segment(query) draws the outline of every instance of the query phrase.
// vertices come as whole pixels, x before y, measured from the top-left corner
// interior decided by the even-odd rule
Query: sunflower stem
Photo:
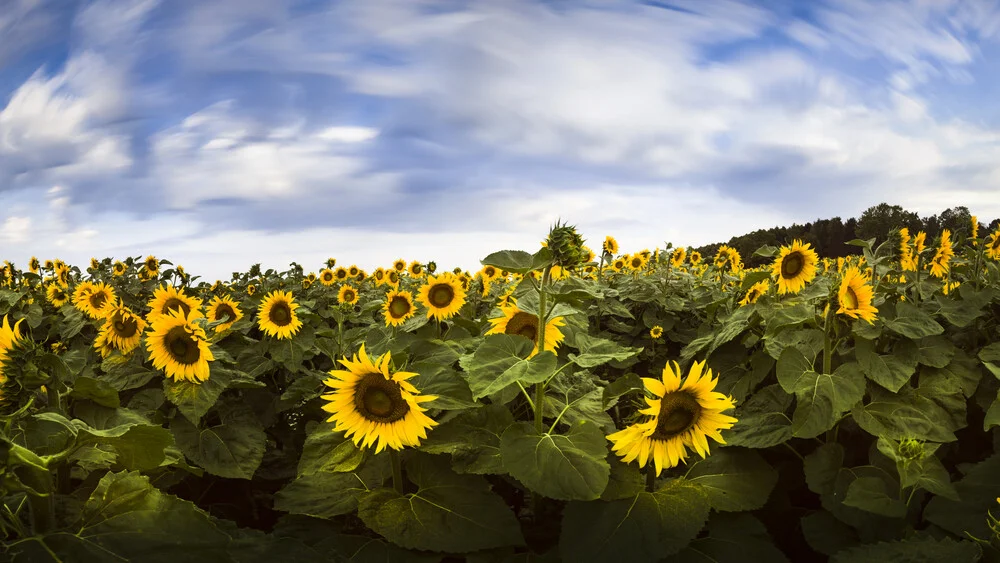
[[[655,467],[655,463],[649,463],[646,468],[646,491],[652,493],[655,489],[656,474]]]
[[[57,382],[52,381],[46,388],[46,392],[49,406],[53,411],[62,414],[62,408],[60,400],[60,396],[57,387]]]
[[[823,368],[823,374],[827,375],[831,373],[833,344],[831,333],[831,328],[834,323],[834,311],[831,298],[828,302],[828,307],[824,324],[824,345]]]
[[[539,287],[538,325],[537,338],[537,349],[539,354],[543,352],[545,347],[545,328],[546,324],[545,317],[547,303],[546,302],[546,293],[547,285],[550,279],[551,269],[551,265],[545,267]],[[543,429],[543,419],[544,405],[545,383],[540,381],[535,388],[535,402],[534,406],[535,424],[536,432],[541,436]]]
[[[404,492],[403,488],[402,463],[400,452],[392,448],[388,448],[391,463],[393,480],[393,485],[396,492],[402,495]]]

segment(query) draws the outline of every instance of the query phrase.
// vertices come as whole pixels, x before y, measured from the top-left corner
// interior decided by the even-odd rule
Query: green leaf
[[[960,537],[965,537],[966,533],[981,538],[988,538],[992,533],[987,524],[986,515],[989,510],[995,510],[996,499],[1000,494],[1000,480],[996,479],[1000,472],[1000,454],[995,454],[976,464],[966,471],[964,477],[953,485],[961,501],[956,501],[940,496],[933,497],[925,508],[924,519]]]
[[[179,417],[174,419],[171,427],[179,447],[187,458],[213,475],[230,478],[251,479],[261,462],[264,454],[266,437],[262,425],[249,406],[244,403],[224,402],[219,405],[220,424],[201,428],[195,426],[185,418]]]
[[[580,350],[580,354],[569,353],[567,358],[582,368],[591,368],[612,361],[622,361],[632,357],[642,352],[643,348],[632,348],[623,346],[613,341],[589,335],[585,333],[577,333],[576,338],[576,347]]]
[[[895,462],[900,479],[900,488],[917,487],[953,500],[959,500],[957,493],[951,483],[949,473],[935,454],[940,445],[923,443],[923,457],[916,459],[909,459],[899,451],[899,442],[880,438],[877,443],[878,450]]]
[[[99,431],[80,420],[74,420],[73,424],[78,428],[77,448],[86,448],[94,446],[111,447],[117,455],[117,460],[126,470],[147,471],[160,466],[166,458],[165,450],[174,444],[174,438],[168,429],[153,425],[131,423]]]
[[[982,554],[980,546],[970,541],[956,541],[950,538],[936,539],[929,536],[923,536],[897,541],[858,546],[838,552],[831,558],[831,563],[938,563],[945,561],[957,563],[978,561]]]
[[[778,474],[757,452],[732,448],[721,448],[710,456],[692,465],[688,471],[686,479],[703,487],[708,496],[712,508],[721,511],[746,511],[760,509],[766,502],[778,478]]]
[[[777,359],[786,348],[792,347],[796,348],[808,358],[815,358],[819,352],[823,349],[825,338],[823,331],[811,328],[807,329],[785,330],[773,335],[766,336],[764,342],[765,350],[772,358]]]
[[[810,490],[820,495],[832,494],[835,489],[837,476],[843,465],[845,452],[843,446],[835,442],[823,444],[804,458],[803,466],[806,482]]]
[[[873,387],[872,399],[868,404],[855,406],[852,413],[854,420],[871,435],[894,439],[912,438],[942,443],[957,440],[953,432],[957,428],[949,422],[951,418],[950,413],[938,404],[911,388],[905,387],[897,394],[879,392]]]
[[[838,367],[833,374],[825,375],[809,370],[796,380],[785,380],[782,386],[795,392],[797,401],[796,409],[792,418],[792,432],[795,437],[812,438],[833,427],[844,412],[848,411],[863,398],[865,391],[864,377],[858,364],[852,362]],[[779,374],[779,382],[783,381]]]
[[[922,370],[919,379],[919,387],[927,389],[938,389],[948,394],[958,389],[965,398],[971,397],[979,385],[982,375],[982,371],[979,366],[979,362],[968,356],[962,351],[957,351],[950,363],[942,368],[929,367]]]
[[[280,511],[311,516],[319,518],[329,518],[350,513],[357,509],[359,497],[363,494],[379,488],[391,474],[386,456],[372,458],[359,468],[348,472],[335,473],[322,471],[299,476],[275,494],[274,508]]]
[[[884,319],[885,326],[892,331],[912,339],[918,339],[943,333],[944,328],[927,313],[911,303],[903,301],[896,305],[896,317],[892,319]]]
[[[618,377],[605,387],[602,394],[602,402],[605,410],[617,403],[617,399],[626,394],[638,391],[641,392],[644,390],[644,385],[637,374],[630,372]]]
[[[516,382],[526,386],[544,381],[552,374],[556,367],[556,357],[552,352],[544,351],[529,359],[525,359],[535,346],[528,338],[503,334],[487,336],[471,358],[464,355],[462,365],[474,399],[478,399],[500,391]]]
[[[665,563],[690,563],[694,562],[713,563],[742,563],[748,561],[765,561],[771,563],[789,563],[789,560],[773,542],[763,524],[750,514],[737,514],[715,513],[709,518],[708,535],[696,538],[686,549],[662,561]]]
[[[971,293],[967,295],[963,295],[961,299],[956,299],[951,297],[938,294],[934,298],[940,306],[940,315],[945,318],[948,322],[957,327],[967,327],[976,319],[983,315],[983,307],[992,300],[987,296],[973,295]]]
[[[728,445],[752,448],[768,448],[787,441],[792,438],[792,420],[786,413],[792,404],[793,396],[783,391],[779,385],[772,384],[753,393],[746,402],[738,406],[733,414],[738,421],[731,430],[723,431],[723,435]]]
[[[897,391],[910,380],[916,368],[915,364],[907,364],[898,355],[880,355],[875,352],[874,343],[868,340],[858,339],[855,345],[855,355],[859,364],[867,377],[876,383],[893,392]]]
[[[489,483],[482,477],[471,475],[458,475],[451,471],[445,459],[418,455],[406,463],[406,474],[418,487],[417,492],[404,495],[392,489],[378,489],[362,494],[359,501],[358,514],[367,526],[390,541],[404,548],[462,553],[513,545],[524,545],[519,523],[503,500],[491,491]]]
[[[143,365],[132,362],[116,364],[110,363],[106,360],[101,364],[101,368],[105,373],[101,376],[101,380],[118,391],[123,391],[143,387],[155,377],[163,375],[161,373],[147,368]]]
[[[947,366],[958,349],[949,339],[944,336],[930,336],[917,341],[918,349],[918,362],[921,364],[939,368]]]
[[[589,421],[609,433],[616,431],[614,421],[607,413],[603,401],[603,389],[594,382],[595,376],[585,369],[571,373],[564,371],[553,377],[546,390],[545,417],[559,417],[560,424],[571,426],[582,420]]]
[[[533,255],[527,252],[518,250],[505,250],[492,253],[480,261],[484,266],[488,265],[514,273],[525,274],[531,271],[542,269],[547,265],[551,263],[552,257],[551,251],[546,248],[543,248]]]
[[[503,405],[491,404],[484,407],[465,412],[433,429],[428,434],[428,438],[422,442],[419,449],[432,454],[451,454],[453,469],[459,473],[488,474],[502,474],[506,472],[503,466],[500,447],[502,434],[514,421],[510,411]]]
[[[417,372],[418,376],[409,381],[424,395],[432,395],[436,397],[434,401],[426,403],[429,408],[448,410],[476,407],[480,404],[474,401],[469,385],[463,375],[451,366],[452,362],[443,363],[432,358],[413,362],[407,367],[407,371]]]
[[[805,376],[805,373],[813,370],[812,363],[805,357],[801,351],[795,348],[785,348],[779,357],[777,363],[776,372],[778,381],[782,388],[788,393],[794,393],[802,387],[801,379]]]
[[[653,493],[643,491],[631,497],[609,502],[571,502],[565,506],[559,548],[563,560],[578,563],[604,562],[619,560],[626,554],[629,563],[656,562],[685,548],[703,528],[710,510],[708,497],[703,488],[682,479],[671,479]]]
[[[842,550],[859,545],[858,535],[854,529],[838,519],[828,511],[817,511],[802,518],[800,522],[804,536],[810,547],[814,550],[825,555],[830,556]]]
[[[71,396],[82,399],[89,399],[103,406],[115,408],[120,405],[118,392],[115,388],[105,381],[85,376],[81,376],[76,379],[73,385]]]
[[[625,463],[617,456],[609,456],[610,474],[608,485],[602,493],[600,499],[604,501],[610,501],[633,497],[645,490],[645,475],[635,463]]]
[[[755,271],[751,272],[748,272],[744,277],[741,283],[740,291],[745,292],[750,289],[754,285],[762,281],[770,279],[771,275],[771,271]]]
[[[517,423],[510,426],[501,437],[501,452],[504,468],[531,490],[550,498],[562,500],[593,500],[599,497],[608,483],[610,468],[605,458],[608,452],[605,435],[596,425],[584,421],[575,425],[564,435],[549,433],[537,434],[531,423]]]
[[[906,515],[907,505],[897,498],[890,497],[886,490],[886,485],[885,481],[876,477],[857,477],[849,486],[843,504],[880,515],[893,518],[901,518]]]
[[[163,386],[165,395],[168,401],[177,406],[183,415],[193,424],[198,424],[202,416],[215,405],[219,397],[228,385],[230,379],[227,370],[212,370],[208,380],[201,383],[196,383],[185,380],[177,381],[165,376]]]
[[[333,432],[334,423],[323,422],[317,425],[307,436],[303,446],[297,469],[298,476],[302,476],[325,472],[334,473],[353,471],[364,461],[364,451],[355,446],[352,440],[346,438],[344,432]]]

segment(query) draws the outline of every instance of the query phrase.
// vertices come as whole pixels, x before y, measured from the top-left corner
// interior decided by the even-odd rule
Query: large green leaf
[[[866,404],[854,406],[852,416],[859,426],[873,436],[895,439],[911,438],[936,442],[950,442],[956,440],[954,433],[960,426],[954,423],[953,412],[945,406],[915,389],[903,386],[898,395],[872,387],[872,400]]]
[[[686,479],[701,486],[707,494],[712,508],[721,511],[747,511],[761,508],[766,502],[778,478],[778,473],[755,451],[732,448],[721,448],[705,459],[697,462],[689,467]]]
[[[266,435],[260,422],[248,405],[234,402],[224,402],[219,405],[220,424],[202,427],[196,426],[183,417],[176,417],[171,426],[178,445],[187,458],[213,475],[230,478],[251,479],[262,461],[265,448]]]
[[[880,355],[875,351],[873,342],[865,339],[857,339],[855,347],[855,355],[859,364],[868,378],[894,393],[907,383],[916,370],[916,363],[907,363],[900,357],[896,355]]]
[[[830,563],[938,563],[944,561],[952,563],[973,563],[979,560],[982,554],[980,546],[970,541],[956,541],[950,538],[936,539],[929,536],[921,536],[898,541],[877,543],[872,545],[863,545],[840,551],[833,556]]]
[[[104,446],[112,448],[117,455],[117,460],[126,470],[143,471],[150,470],[160,466],[166,458],[165,450],[174,444],[174,437],[168,429],[159,426],[131,423],[102,430],[94,429],[80,420],[74,420],[73,424],[78,428],[76,447],[81,448]]]
[[[772,384],[753,393],[746,402],[738,406],[732,415],[738,420],[731,430],[722,431],[728,445],[752,448],[768,448],[787,441],[792,438],[792,421],[787,412],[792,403],[793,395],[786,393],[778,384]]]
[[[391,473],[386,455],[370,459],[360,467],[352,471],[337,473],[321,471],[298,477],[276,493],[274,506],[276,510],[322,518],[329,518],[353,512],[358,506],[358,499],[362,494],[379,488]]]
[[[489,265],[504,270],[514,273],[524,274],[531,271],[540,269],[551,263],[552,257],[551,251],[546,248],[543,248],[533,255],[527,252],[518,250],[505,250],[492,253],[480,261],[485,266]]]
[[[298,477],[324,472],[337,473],[353,471],[361,464],[365,457],[364,451],[355,446],[352,440],[347,438],[343,432],[333,432],[334,423],[323,422],[317,425],[307,436],[303,445],[297,468]]]
[[[742,563],[748,561],[757,561],[773,563],[788,563],[789,559],[785,555],[773,542],[763,524],[752,515],[745,513],[732,514],[722,513],[714,513],[709,520],[707,534],[694,540],[682,551],[665,559],[662,563]]]
[[[643,348],[633,348],[623,346],[613,341],[579,332],[575,338],[576,346],[581,352],[578,354],[569,353],[568,359],[583,368],[591,368],[612,361],[622,361],[632,357],[641,352]]]
[[[876,477],[859,477],[850,483],[843,504],[887,517],[898,518],[904,517],[907,509],[905,503],[894,495],[890,496],[887,490],[885,481]]]
[[[803,372],[799,377],[793,377],[792,371],[781,372],[782,363],[779,358],[779,382],[786,391],[795,393],[797,401],[796,409],[792,418],[792,432],[795,437],[812,438],[833,427],[844,412],[849,410],[863,398],[865,390],[864,377],[859,366],[853,362],[839,366],[833,374],[820,374],[810,370]],[[787,348],[783,355],[799,352]]]
[[[526,386],[544,381],[552,374],[556,366],[556,356],[551,352],[545,350],[530,359],[526,359],[535,345],[528,338],[503,334],[487,336],[472,356],[463,356],[462,363],[469,386],[475,399],[487,396],[500,391],[516,382]]]
[[[912,339],[918,339],[943,333],[944,328],[931,317],[931,315],[914,305],[906,301],[896,304],[896,317],[892,319],[884,319],[884,325],[892,331]]]
[[[827,495],[833,493],[838,473],[842,467],[845,453],[843,446],[834,442],[823,444],[804,458],[803,467],[806,483],[810,490],[820,495]]]
[[[531,423],[517,423],[508,427],[501,438],[501,452],[504,469],[531,490],[550,498],[565,500],[593,500],[599,497],[608,483],[610,468],[606,458],[608,452],[605,434],[594,424],[583,421],[572,426],[566,434],[546,433],[538,434]]]
[[[453,468],[460,473],[487,474],[505,474],[500,447],[502,434],[514,421],[510,411],[503,405],[491,404],[481,408],[465,412],[431,430],[427,439],[422,441],[420,450],[433,454],[447,453],[452,455]]]
[[[565,507],[559,547],[563,560],[582,563],[614,561],[623,559],[633,563],[656,562],[683,549],[695,538],[706,522],[710,509],[708,496],[702,487],[682,479],[671,479],[653,493],[642,491],[630,497],[609,502],[571,502]]]
[[[201,383],[196,383],[184,380],[178,382],[165,376],[163,385],[166,398],[179,409],[184,416],[193,424],[198,424],[202,416],[215,405],[219,397],[229,384],[230,378],[228,370],[212,369],[208,380]]]
[[[360,496],[358,514],[368,527],[395,544],[406,548],[461,553],[506,546],[524,544],[519,524],[513,513],[502,499],[491,491],[489,483],[480,476],[456,474],[450,470],[448,462],[440,457],[419,456],[409,459],[405,467],[407,476],[419,487],[416,493],[400,494],[393,489],[383,488],[364,493]]]
[[[546,390],[545,417],[560,417],[560,424],[571,426],[579,421],[585,420],[593,423],[608,433],[615,432],[614,420],[607,414],[603,401],[603,389],[595,383],[595,378],[587,369],[571,373],[567,371],[561,372],[553,378]]]
[[[934,494],[958,501],[959,497],[951,483],[949,473],[935,454],[941,444],[920,443],[922,455],[914,460],[912,455],[907,455],[900,451],[899,442],[880,438],[877,443],[878,450],[895,462],[900,479],[901,488],[918,487],[924,489]]]
[[[957,351],[957,347],[948,338],[942,335],[927,337],[917,341],[918,349],[918,360],[920,364],[939,368],[947,366]]]
[[[961,501],[957,501],[938,496],[931,499],[924,511],[924,519],[962,538],[967,533],[980,538],[988,538],[991,533],[985,515],[996,507],[996,499],[1000,494],[1000,480],[996,479],[1000,472],[1000,454],[995,454],[966,470],[964,477],[954,484],[956,490]]]

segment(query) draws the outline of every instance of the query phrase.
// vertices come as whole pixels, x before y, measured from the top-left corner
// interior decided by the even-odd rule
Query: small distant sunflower
[[[762,281],[755,283],[747,292],[743,299],[738,303],[741,305],[746,305],[756,303],[759,298],[769,290],[769,284],[768,280],[762,280]]]
[[[112,271],[114,276],[122,276],[126,271],[126,265],[120,261],[116,261],[113,265]]]
[[[56,283],[49,283],[46,289],[47,300],[56,308],[60,308],[69,301],[70,296],[67,292],[66,289]]]
[[[671,259],[671,264],[674,268],[678,268],[683,265],[686,258],[686,249],[683,247],[678,247],[672,252]]]
[[[270,336],[280,339],[288,339],[298,332],[302,325],[294,311],[300,306],[295,303],[291,293],[275,290],[266,296],[259,306],[258,315],[258,325],[261,330]]]
[[[357,275],[354,276],[354,280],[359,284],[363,282],[367,277],[367,273],[364,269],[360,269]]]
[[[157,316],[151,323],[151,331],[146,338],[146,346],[154,366],[176,381],[186,380],[195,383],[201,383],[209,379],[210,371],[209,362],[214,360],[204,329],[195,322],[195,317],[186,315],[180,310],[171,309],[168,314]]]
[[[622,272],[627,266],[627,261],[622,258],[618,258],[613,261],[611,266],[612,270],[616,272]]]
[[[154,256],[150,255],[145,259],[144,264],[144,268],[148,276],[151,277],[157,275],[159,271],[159,263],[158,259]]]
[[[37,257],[33,256],[29,259],[29,271],[33,273],[37,273],[40,269],[40,263]]]
[[[603,253],[613,256],[617,254],[619,250],[619,246],[617,240],[608,234],[602,244],[602,249]]]
[[[327,268],[322,270],[319,277],[320,282],[325,286],[329,286],[333,285],[336,280],[335,274],[332,269]]]
[[[100,268],[100,261],[93,257],[90,260],[90,269],[95,270],[99,270]]]
[[[989,237],[986,243],[985,252],[988,257],[993,260],[1000,260],[1000,227],[998,227]]]
[[[513,305],[499,307],[504,316],[487,319],[494,326],[484,334],[486,335],[497,334],[520,335],[532,341],[535,345],[529,357],[535,356],[539,351],[538,342],[539,324],[537,315],[524,311]],[[558,327],[566,326],[562,316],[558,316],[549,319],[545,325],[545,336],[544,349],[554,352],[565,337]]]
[[[434,274],[437,270],[437,265],[435,261],[429,261],[426,266],[426,271],[430,274]]]
[[[400,280],[400,275],[398,271],[394,270],[390,270],[386,272],[385,282],[384,283],[389,286],[395,288],[399,286]]]
[[[190,315],[194,318],[202,317],[201,308],[203,304],[201,300],[195,297],[185,295],[182,291],[174,287],[164,284],[155,289],[153,296],[146,305],[151,309],[148,319],[151,323],[154,317],[168,314],[173,310],[180,310],[184,316]]]
[[[914,238],[914,252],[918,255],[924,252],[926,245],[926,233],[920,230]]]
[[[133,313],[129,308],[124,306],[119,298],[117,303],[108,309],[104,324],[102,326],[100,333],[104,340],[123,354],[127,354],[133,351],[138,345],[143,332],[146,328],[147,324],[141,317]]]
[[[365,447],[376,445],[376,454],[388,447],[400,451],[406,446],[418,447],[420,439],[427,438],[426,431],[438,423],[424,414],[427,410],[420,404],[436,399],[431,395],[422,395],[408,380],[419,374],[412,372],[390,371],[390,352],[385,353],[375,359],[369,358],[363,344],[358,354],[351,361],[345,358],[338,361],[347,369],[334,369],[329,372],[330,377],[323,382],[334,391],[321,396],[328,402],[322,409],[332,414],[326,422],[335,422],[334,432],[345,432],[345,437],[352,438],[355,445]]]
[[[663,328],[659,325],[655,325],[649,330],[650,337],[654,339],[658,339],[662,336],[663,332]]]
[[[638,253],[629,257],[627,265],[631,270],[636,271],[641,270],[647,265],[647,261],[642,254]]]
[[[638,412],[650,418],[645,422],[634,424],[607,437],[613,444],[612,449],[626,464],[638,459],[640,467],[645,467],[651,456],[657,477],[664,468],[672,468],[686,460],[689,446],[703,458],[710,454],[707,436],[721,444],[725,442],[719,430],[732,428],[737,419],[720,413],[735,407],[734,400],[714,390],[718,380],[712,378],[711,369],[704,369],[705,361],[694,363],[682,384],[680,368],[676,362],[666,364],[660,379],[642,378],[645,389],[654,396],[645,398],[648,407]]]
[[[349,277],[353,278],[357,276],[360,271],[360,268],[356,265],[351,265],[347,270],[348,274],[348,278]]]
[[[401,273],[405,271],[407,267],[406,261],[400,258],[393,262],[393,269],[397,272]]]
[[[494,266],[488,265],[480,269],[480,274],[484,280],[491,282],[499,276],[499,272]]]
[[[247,286],[246,291],[248,296],[252,296],[255,294],[256,290],[256,286],[252,284],[251,284]]]
[[[309,289],[314,281],[308,278],[303,278],[301,282],[301,285],[303,289]]]
[[[375,282],[376,286],[382,285],[385,281],[386,277],[386,273],[385,268],[379,267],[373,272],[372,277]]]
[[[935,277],[941,278],[945,277],[950,270],[950,262],[954,254],[950,238],[950,230],[944,229],[941,234],[940,244],[931,261],[930,268],[930,274]]]
[[[92,285],[91,290],[87,293],[82,295],[80,299],[74,303],[80,310],[90,317],[94,319],[102,318],[106,312],[113,304],[116,297],[113,287],[101,282]]]
[[[338,267],[334,272],[335,277],[337,281],[342,282],[347,280],[349,276],[349,273],[347,269],[342,267]]]
[[[915,271],[917,266],[913,251],[910,245],[910,237],[908,228],[904,227],[899,230],[900,240],[900,245],[899,249],[900,253],[900,266],[902,270],[911,271]]]
[[[424,266],[420,263],[414,260],[409,266],[408,271],[411,276],[418,277],[422,277],[424,274]]]
[[[44,267],[46,270],[53,271],[55,270],[55,263],[51,260],[46,260],[44,263]]]
[[[742,259],[739,253],[736,249],[723,244],[717,252],[714,260],[714,264],[718,269],[736,272],[742,269]]]
[[[700,264],[702,259],[700,252],[696,251],[692,251],[689,256],[688,259],[692,266],[696,266]]]
[[[415,314],[415,309],[412,292],[393,290],[386,295],[386,299],[383,308],[385,318],[386,326],[399,326]]]
[[[338,302],[342,304],[347,304],[352,305],[358,302],[358,293],[356,288],[348,284],[345,284],[340,287],[338,294]]]
[[[791,245],[782,247],[779,255],[772,266],[772,275],[777,276],[777,286],[779,294],[797,293],[803,289],[807,283],[815,278],[818,259],[816,252],[812,250],[809,243],[804,244],[799,240],[794,240]]]
[[[215,332],[220,333],[229,329],[232,325],[243,317],[242,313],[237,302],[229,297],[214,296],[208,305],[208,318],[210,322],[226,320],[215,326]]]
[[[838,293],[838,301],[840,306],[836,313],[846,315],[854,319],[860,318],[872,324],[876,318],[878,311],[872,304],[873,290],[858,268],[852,266],[845,270]]]
[[[331,257],[326,260],[326,265],[327,269],[332,269],[336,264],[336,259],[332,257]]]
[[[68,267],[64,264],[56,268],[56,276],[58,283],[65,287],[69,285],[69,282],[71,278],[71,273]]]
[[[972,239],[971,243],[974,247],[977,243],[979,228],[979,224],[977,216],[973,215],[971,218],[971,229],[970,238]]]
[[[466,299],[466,293],[460,282],[453,274],[444,273],[438,276],[430,276],[425,284],[420,288],[418,300],[427,310],[427,316],[432,317],[439,321],[450,318],[460,310]]]

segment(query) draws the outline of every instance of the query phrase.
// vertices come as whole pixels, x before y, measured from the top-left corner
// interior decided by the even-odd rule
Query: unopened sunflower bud
[[[580,264],[588,257],[589,253],[583,249],[584,240],[577,232],[574,226],[562,225],[558,223],[550,231],[547,241],[547,246],[553,255],[554,264],[567,269],[573,268]]]
[[[898,450],[901,457],[908,461],[918,461],[924,458],[926,453],[923,446],[923,443],[915,439],[909,438],[905,438],[899,442]]]

